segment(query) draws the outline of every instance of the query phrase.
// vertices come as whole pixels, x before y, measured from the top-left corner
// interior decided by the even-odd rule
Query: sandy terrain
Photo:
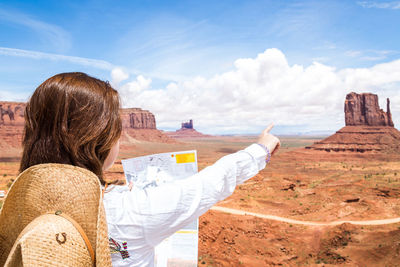
[[[216,205],[235,210],[236,214],[212,210],[200,217],[199,266],[331,266],[335,265],[350,266],[396,266],[400,259],[400,223],[377,225],[357,225],[346,223],[327,225],[332,222],[345,221],[369,221],[400,218],[400,156],[393,154],[328,152],[319,152],[303,149],[304,146],[312,144],[317,138],[287,138],[282,138],[282,149],[272,160],[269,165],[254,178],[239,186],[232,196]],[[209,165],[222,156],[243,148],[254,141],[256,137],[214,137],[214,138],[186,140],[168,144],[145,142],[137,142],[132,145],[124,144],[119,157],[124,158],[162,152],[198,149],[199,170]],[[0,166],[0,189],[6,188],[8,182],[18,174],[18,162],[2,162]],[[106,175],[110,179],[123,179],[122,167],[119,160]],[[311,222],[307,226],[295,222]],[[281,220],[267,216],[279,216]]]

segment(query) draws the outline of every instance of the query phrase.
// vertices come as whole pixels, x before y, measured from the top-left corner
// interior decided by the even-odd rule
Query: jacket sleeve
[[[223,157],[214,164],[204,169],[198,173],[186,179],[176,181],[172,183],[168,183],[157,187],[150,187],[143,190],[135,190],[129,191],[130,199],[136,208],[135,215],[140,217],[143,224],[143,231],[144,237],[148,245],[154,246],[204,213],[216,203],[231,195],[235,189],[236,185],[241,183],[254,176],[265,167],[265,162],[266,152],[261,146],[254,144],[245,149]]]

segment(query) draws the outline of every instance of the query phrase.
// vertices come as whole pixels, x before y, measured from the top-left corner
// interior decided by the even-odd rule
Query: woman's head
[[[103,165],[112,148],[117,142],[121,134],[122,126],[119,111],[119,95],[108,83],[89,76],[84,73],[61,73],[50,78],[41,84],[34,92],[26,106],[22,161],[20,167],[20,171],[37,164],[46,163],[58,163],[69,164],[85,168],[95,173],[103,184]]]

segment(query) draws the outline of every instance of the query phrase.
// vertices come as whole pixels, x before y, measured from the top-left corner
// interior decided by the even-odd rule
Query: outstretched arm
[[[229,196],[234,192],[236,185],[240,184],[254,176],[265,167],[266,163],[267,153],[274,154],[279,145],[279,140],[268,132],[272,129],[272,125],[261,133],[258,143],[263,145],[254,144],[240,151],[223,157],[214,164],[204,169],[198,173],[186,179],[176,181],[172,183],[168,183],[157,187],[150,187],[143,190],[135,189],[126,193],[123,207],[136,224],[142,225],[144,238],[149,245],[154,246],[204,213],[216,203],[224,199]]]

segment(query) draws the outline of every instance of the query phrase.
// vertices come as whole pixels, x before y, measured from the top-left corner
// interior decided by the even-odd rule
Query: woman
[[[112,255],[113,266],[154,266],[154,247],[166,238],[205,212],[214,204],[232,194],[236,186],[257,174],[260,170],[264,168],[272,153],[276,151],[280,144],[278,138],[268,133],[273,126],[269,126],[261,135],[258,142],[236,153],[223,157],[215,163],[189,178],[160,186],[147,188],[142,190],[135,188],[131,190],[126,186],[111,185],[107,188],[104,199],[110,242],[113,248],[117,248]],[[117,92],[107,83],[82,73],[63,73],[51,77],[38,87],[27,104],[25,116],[26,120],[23,144],[24,149],[20,168],[21,172],[33,165],[44,163],[61,163],[82,167],[91,171],[97,175],[102,185],[107,185],[102,172],[111,167],[118,154],[121,126],[119,97]]]

